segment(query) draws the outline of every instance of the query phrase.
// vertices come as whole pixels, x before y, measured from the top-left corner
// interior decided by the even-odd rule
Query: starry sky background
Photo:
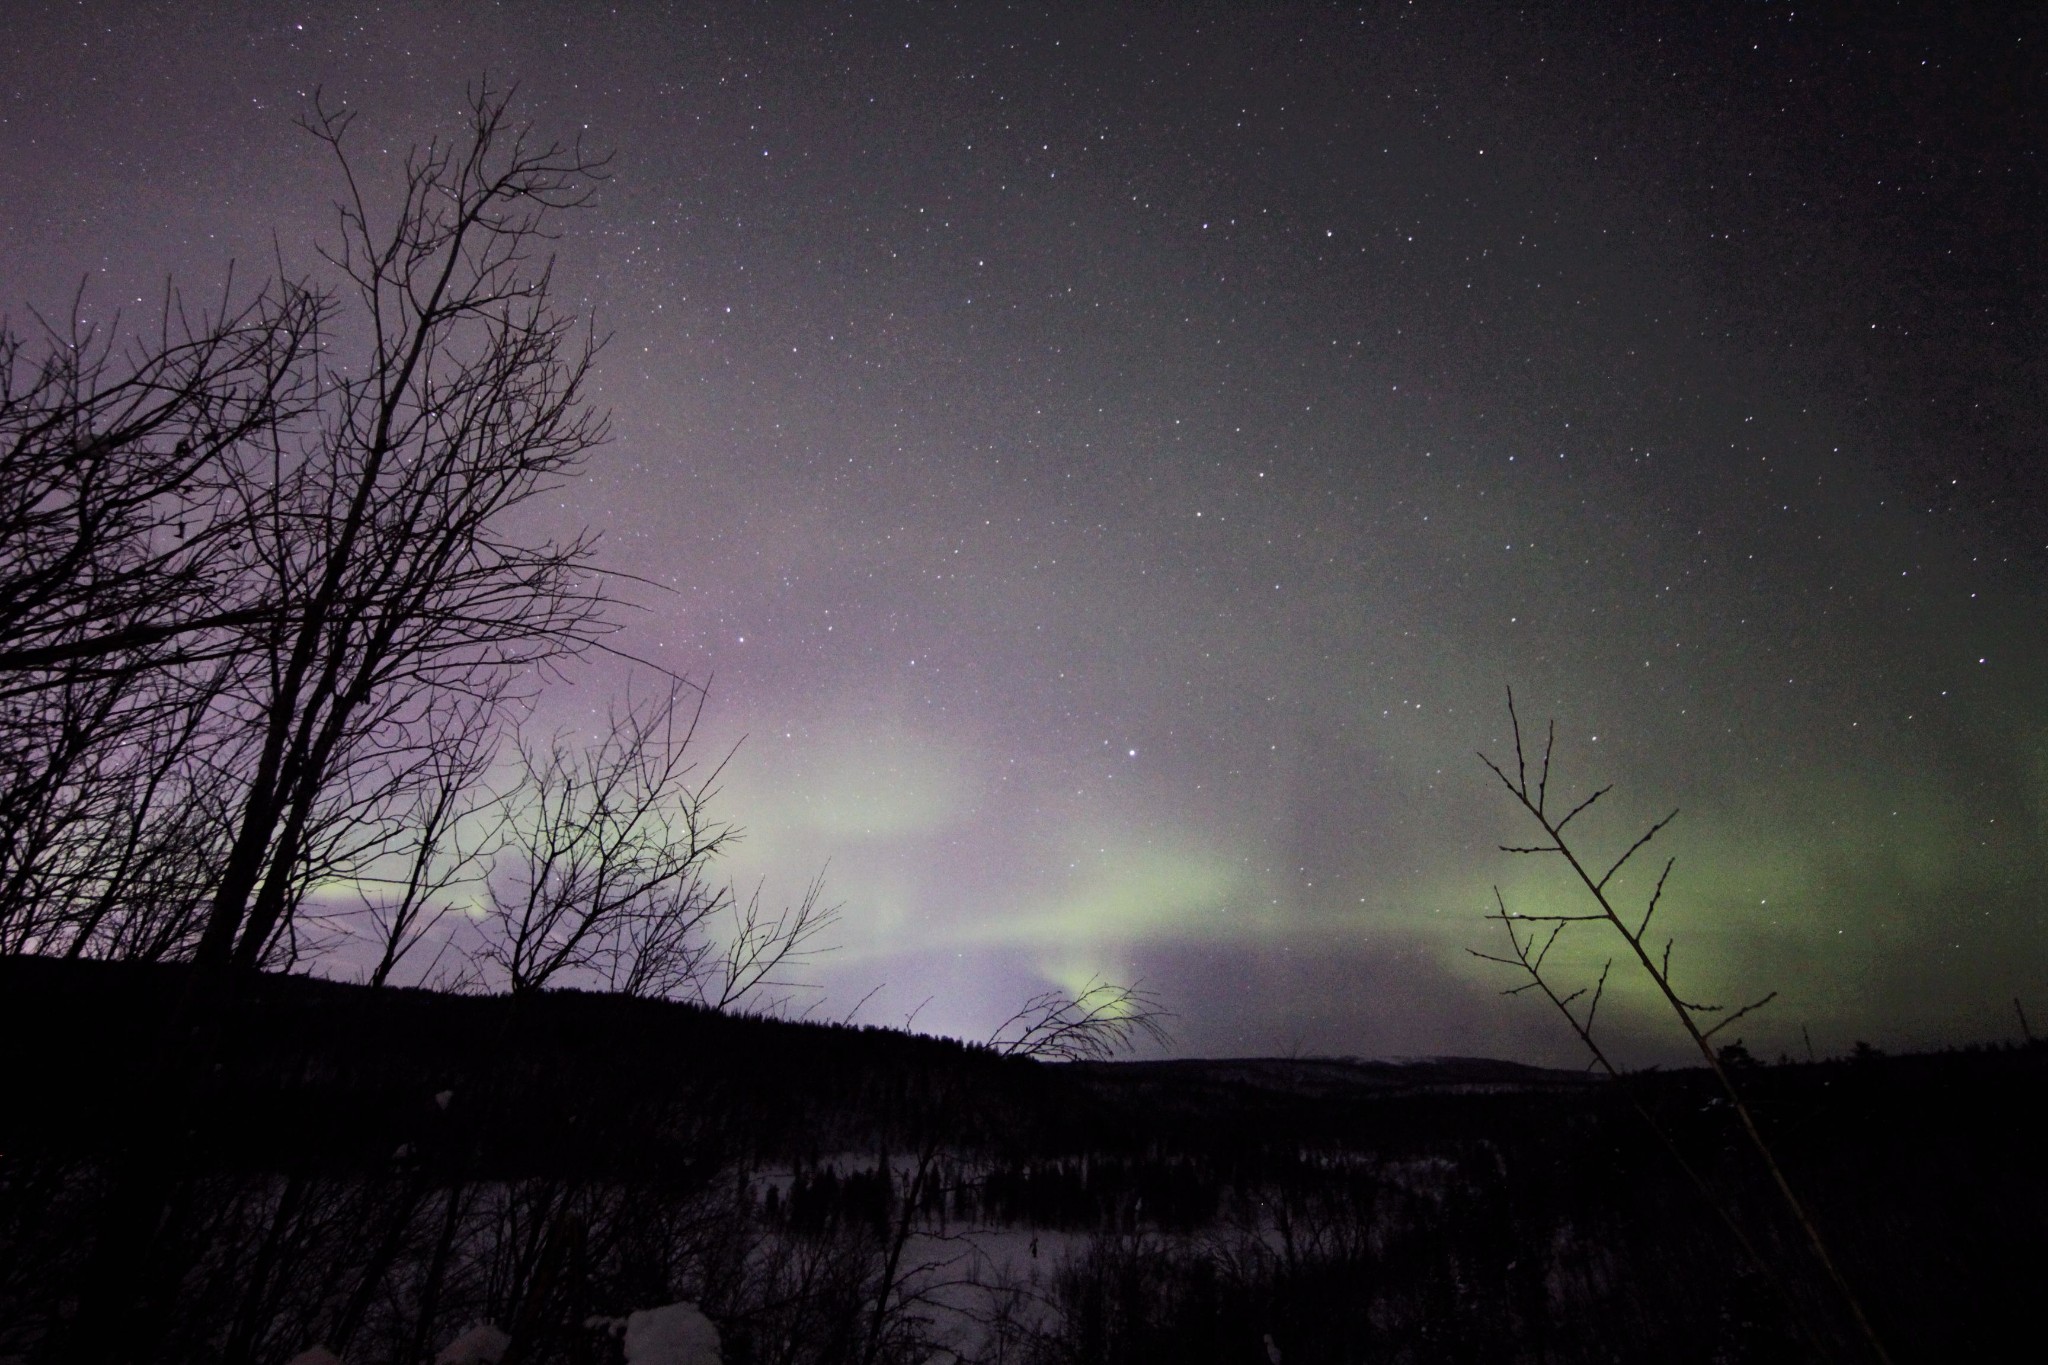
[[[2012,1037],[2015,995],[2048,1021],[2048,638],[2042,78],[2048,26],[2021,7],[1733,5],[1681,18],[1639,5],[544,5],[14,4],[0,55],[0,308],[60,312],[81,279],[94,317],[265,266],[272,246],[309,267],[336,182],[291,116],[314,85],[360,109],[369,173],[458,116],[465,81],[512,77],[538,126],[617,150],[613,180],[561,242],[561,293],[612,333],[599,379],[618,437],[550,516],[604,528],[606,563],[667,586],[634,591],[625,646],[713,682],[713,744],[745,736],[723,807],[750,835],[733,871],[787,897],[826,865],[840,947],[815,970],[834,1016],[879,984],[859,1019],[980,1037],[1032,991],[1105,973],[1158,991],[1184,1053],[1486,1054],[1566,1062],[1576,1046],[1539,1004],[1499,999],[1490,886],[1527,911],[1566,905],[1557,869],[1493,851],[1527,834],[1472,752],[1507,745],[1504,687],[1558,726],[1561,782],[1618,784],[1591,836],[1619,840],[1675,804],[1668,914],[1681,986],[1700,996],[1783,993],[1745,1037],[1758,1052]],[[1669,1056],[1669,1026],[1631,986],[1611,1014],[1632,1056]],[[620,679],[601,667],[544,699],[567,722],[597,713]]]

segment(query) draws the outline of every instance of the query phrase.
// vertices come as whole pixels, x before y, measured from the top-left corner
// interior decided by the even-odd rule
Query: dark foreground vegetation
[[[570,992],[468,997],[263,975],[237,998],[200,1104],[161,1107],[153,1029],[188,981],[177,966],[1,958],[0,1357],[59,1358],[89,1290],[100,1229],[119,1225],[119,1163],[139,1149],[182,1154],[142,1301],[155,1360],[281,1362],[318,1343],[351,1361],[425,1361],[480,1320],[509,1329],[516,1360],[616,1361],[617,1338],[584,1324],[688,1297],[721,1327],[727,1361],[1261,1361],[1268,1335],[1286,1361],[1854,1359],[1854,1338],[1839,1323],[1702,1072],[1627,1079],[1740,1222],[1766,1264],[1754,1265],[1611,1081],[1491,1062],[1258,1061],[1049,1064],[897,1032],[740,1018],[690,1005]],[[2022,1047],[1744,1068],[1747,1088],[1898,1359],[2010,1359],[2048,1256],[2048,1186],[2035,1125],[2048,1051]]]

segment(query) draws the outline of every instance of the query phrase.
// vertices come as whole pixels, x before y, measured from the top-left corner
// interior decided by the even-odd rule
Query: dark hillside
[[[1043,1112],[1044,1067],[948,1041],[887,1030],[726,1015],[681,1003],[560,990],[519,998],[371,988],[301,976],[253,977],[232,1010],[217,1065],[222,1079],[208,1147],[224,1164],[262,1168],[290,1158],[348,1167],[386,1161],[397,1145],[415,1140],[441,1111],[466,1134],[484,1168],[499,1174],[623,1174],[627,1169],[744,1145],[757,1152],[829,1151],[887,1140],[900,1117],[949,1091],[973,1091],[985,1104],[952,1107],[955,1141],[978,1143],[1000,1133],[1029,1140],[1013,1116],[997,1130],[974,1122],[990,1102],[1019,1114]],[[9,1144],[93,1151],[109,1136],[152,1120],[132,1107],[144,1070],[161,1062],[156,1031],[175,1011],[187,974],[178,966],[0,958],[0,1027],[11,1041],[0,1082],[10,1097],[0,1135]]]
[[[0,958],[0,1318],[17,1315],[11,1349],[29,1349],[63,1314],[99,1216],[92,1211],[124,1150],[182,1150],[199,1203],[178,1253],[212,1284],[257,1242],[298,1248],[225,1308],[194,1297],[167,1330],[173,1358],[208,1359],[220,1314],[258,1314],[279,1348],[342,1330],[418,1342],[548,1293],[532,1236],[590,1238],[562,1322],[678,1296],[700,1299],[731,1335],[736,1362],[778,1333],[817,1332],[814,1360],[830,1361],[904,1232],[1031,1230],[1028,1272],[1060,1326],[1020,1360],[1247,1361],[1271,1331],[1291,1362],[1448,1359],[1765,1361],[1809,1355],[1791,1324],[1830,1314],[1797,1241],[1703,1072],[1639,1073],[1622,1088],[1583,1075],[1480,1060],[1257,1059],[1047,1064],[889,1030],[726,1016],[679,1004],[559,991],[520,998],[440,995],[277,976],[252,979],[232,1013],[187,1145],[148,1098],[185,977],[180,968]],[[1750,1098],[1900,1360],[1993,1359],[2030,1324],[2033,1289],[2048,1268],[2048,1169],[2038,1160],[2048,1049],[2036,1046],[1740,1068]],[[828,1255],[847,1279],[799,1292],[766,1270]],[[1631,1102],[1645,1106],[1714,1192],[1703,1198]],[[1761,1271],[1741,1253],[1716,1209],[1729,1213],[1769,1264]],[[1068,1260],[1036,1260],[1038,1231],[1073,1239]],[[362,1285],[344,1313],[323,1287],[337,1275]],[[413,1304],[403,1285],[445,1283],[434,1303]]]
[[[502,1174],[610,1174],[716,1151],[772,1158],[911,1145],[938,1124],[943,1142],[1012,1157],[1105,1150],[1207,1152],[1310,1142],[1358,1143],[1386,1136],[1399,1101],[1576,1096],[1592,1085],[1583,1075],[1481,1060],[1399,1063],[1338,1060],[1042,1064],[947,1040],[893,1030],[720,1014],[688,1004],[559,990],[521,998],[371,988],[302,976],[251,978],[226,1025],[207,1147],[225,1165],[264,1169],[289,1159],[346,1167],[377,1164],[443,1121],[463,1132],[485,1169]],[[135,1110],[142,1077],[163,1060],[158,1030],[175,1012],[187,975],[180,966],[0,957],[0,1035],[13,1040],[0,1067],[7,1103],[0,1138],[10,1146],[89,1152],[153,1119]]]

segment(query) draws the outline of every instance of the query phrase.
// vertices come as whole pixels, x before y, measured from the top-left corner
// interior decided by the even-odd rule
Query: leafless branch
[[[364,353],[346,362],[330,349],[316,357],[312,424],[248,455],[228,487],[229,504],[250,538],[236,570],[274,614],[249,629],[262,661],[237,700],[241,721],[258,737],[242,780],[241,813],[197,953],[202,964],[255,963],[292,913],[292,889],[334,793],[388,762],[423,694],[490,695],[494,679],[521,676],[590,647],[606,630],[600,586],[588,567],[593,537],[529,544],[499,531],[508,514],[571,477],[607,429],[583,397],[598,338],[551,310],[551,262],[538,251],[558,212],[584,203],[605,168],[579,147],[539,143],[510,119],[506,95],[483,86],[475,91],[461,137],[415,149],[405,163],[396,211],[380,221],[348,149],[352,115],[314,98],[302,125],[331,151],[345,188],[325,261],[339,276]]]
[[[1675,819],[1679,811],[1675,809],[1652,825],[1614,861],[1596,883],[1596,889],[1602,889],[1629,859]]]
[[[1890,1360],[1856,1296],[1836,1264],[1815,1221],[1791,1185],[1744,1098],[1710,1040],[1713,1033],[1775,998],[1776,991],[1732,1013],[1712,1030],[1701,1030],[1696,1015],[1720,1010],[1722,1006],[1688,1001],[1675,990],[1670,969],[1671,940],[1667,940],[1660,958],[1651,954],[1643,935],[1663,893],[1673,864],[1667,862],[1640,923],[1632,929],[1608,898],[1605,887],[1627,861],[1675,819],[1677,810],[1654,823],[1596,878],[1563,834],[1564,823],[1608,788],[1574,807],[1564,820],[1553,821],[1545,812],[1542,785],[1533,798],[1528,788],[1519,721],[1510,688],[1508,706],[1515,737],[1517,781],[1508,779],[1501,765],[1481,754],[1481,761],[1500,779],[1555,847],[1530,851],[1555,851],[1561,856],[1598,910],[1589,919],[1604,920],[1619,937],[1669,1007],[1725,1095],[1747,1139],[1803,1233],[1810,1252],[1839,1295],[1875,1360]],[[1514,961],[1564,1016],[1601,1067],[1618,1076],[1590,1032],[1592,1007],[1583,1021],[1570,1010],[1575,995],[1560,997],[1543,977],[1523,940],[1496,889],[1497,915],[1505,926],[1514,949]],[[1608,969],[1603,968],[1594,1003],[1604,990]],[[1547,784],[1549,768],[1547,749],[1542,781]],[[1552,939],[1571,921],[1565,919],[1553,932]]]
[[[1033,996],[990,1035],[989,1045],[1002,1055],[1061,1061],[1104,1060],[1129,1047],[1141,1036],[1163,1045],[1171,1039],[1165,1022],[1172,1017],[1155,995],[1137,984],[1123,985],[1092,977],[1079,991],[1071,994],[1055,989]]]
[[[491,915],[486,919],[484,955],[515,992],[541,989],[564,973],[593,971],[617,989],[663,995],[701,977],[710,951],[703,931],[730,895],[707,880],[708,865],[736,834],[708,814],[724,762],[701,772],[690,749],[702,711],[702,696],[685,699],[673,688],[651,704],[627,701],[611,708],[596,743],[579,751],[560,733],[544,744],[521,740],[521,786],[507,796],[504,848],[490,877]]]
[[[701,977],[691,984],[699,1001],[718,1009],[735,1008],[764,991],[799,989],[803,984],[782,974],[805,963],[821,949],[819,941],[837,922],[841,907],[821,905],[825,875],[821,872],[807,887],[797,903],[770,915],[761,908],[762,887],[758,884],[741,907],[734,898],[733,922],[714,982]]]
[[[1766,995],[1734,1011],[1712,1028],[1705,1031],[1703,1037],[1710,1038],[1749,1013],[1767,1005],[1778,996],[1778,992],[1774,990]]]

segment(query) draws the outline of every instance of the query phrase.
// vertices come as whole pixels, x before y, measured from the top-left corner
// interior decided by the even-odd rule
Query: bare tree
[[[707,880],[707,866],[735,834],[708,815],[722,763],[700,773],[690,748],[703,705],[703,695],[673,688],[657,702],[613,704],[593,745],[580,749],[560,732],[544,745],[520,740],[522,779],[507,799],[505,846],[492,873],[483,957],[501,971],[514,994],[541,989],[566,973],[591,973],[610,984],[643,988],[698,977],[711,950],[701,931],[730,894]]]
[[[761,994],[814,988],[783,974],[800,966],[825,947],[819,940],[838,922],[840,906],[823,904],[824,876],[822,872],[809,883],[798,900],[771,913],[762,907],[763,883],[758,883],[743,903],[730,889],[723,897],[727,912],[715,963],[706,963],[709,969],[658,990],[641,990],[633,993],[680,996],[720,1011],[739,1007],[776,1009],[789,1002],[787,993],[762,1002]]]
[[[311,398],[304,367],[318,343],[327,300],[300,284],[280,282],[237,306],[231,279],[217,307],[194,314],[171,289],[154,336],[119,344],[120,319],[102,331],[80,321],[82,294],[64,328],[44,324],[41,361],[30,361],[24,339],[0,322],[0,700],[218,651],[227,632],[251,624],[267,610],[224,550],[246,531],[223,493],[248,443],[263,441],[306,410]],[[212,635],[212,652],[196,638]]]
[[[584,748],[559,733],[544,745],[522,740],[518,747],[523,772],[516,786],[501,798],[503,811],[489,878],[481,957],[517,994],[576,977],[631,995],[686,999],[716,1009],[732,1009],[768,991],[799,988],[786,972],[809,959],[838,910],[822,903],[822,878],[812,881],[798,902],[770,914],[758,886],[744,900],[712,875],[713,865],[740,833],[711,815],[726,757],[703,769],[692,750],[704,703],[703,690],[672,684],[664,696],[649,702],[622,701],[608,708],[600,733]]]
[[[353,116],[315,101],[303,124],[333,151],[348,191],[339,204],[339,243],[322,254],[343,279],[348,310],[336,340],[362,339],[362,356],[344,362],[340,344],[319,354],[313,426],[294,444],[251,453],[231,491],[237,518],[254,530],[238,568],[273,609],[246,637],[254,661],[226,710],[251,738],[238,769],[239,810],[195,958],[204,969],[256,966],[288,925],[320,825],[392,799],[412,776],[432,786],[436,764],[421,760],[450,708],[488,694],[493,682],[587,649],[603,632],[603,594],[589,565],[590,536],[528,544],[505,534],[507,516],[574,473],[606,428],[582,397],[596,343],[550,307],[551,262],[541,254],[556,214],[585,203],[605,164],[576,145],[539,142],[509,118],[506,95],[483,86],[474,93],[462,136],[416,149],[407,159],[396,213],[384,225],[353,168],[346,141]]]
[[[192,707],[177,698],[187,681],[140,670],[126,678],[75,679],[14,698],[5,704],[4,780],[0,780],[0,951],[84,954],[123,936],[125,915],[142,910],[189,925],[191,896],[174,891],[166,875],[195,887],[211,841],[203,800],[189,788]],[[147,939],[166,947],[164,932],[151,932]]]
[[[375,829],[370,840],[385,856],[354,877],[353,886],[379,955],[367,975],[369,985],[387,985],[401,962],[446,921],[464,887],[477,887],[495,852],[501,823],[498,798],[483,786],[496,753],[497,731],[490,718],[498,699],[492,695],[475,704],[469,716],[457,713],[452,731],[427,747],[420,781],[405,783],[410,800],[390,817],[392,827]]]
[[[1888,1363],[1889,1356],[1853,1290],[1838,1267],[1814,1218],[1794,1189],[1712,1039],[1741,1018],[1770,1003],[1775,991],[1732,1010],[1721,1004],[1690,1001],[1675,986],[1671,968],[1672,938],[1657,952],[1648,933],[1676,860],[1668,858],[1640,915],[1623,915],[1607,890],[1618,873],[1678,816],[1676,809],[1652,825],[1597,874],[1566,835],[1567,826],[1613,788],[1602,786],[1558,816],[1547,803],[1556,728],[1551,724],[1533,777],[1511,690],[1507,701],[1514,739],[1513,774],[1484,754],[1478,755],[1540,828],[1546,842],[1524,846],[1502,845],[1502,851],[1520,855],[1554,855],[1562,859],[1595,907],[1587,912],[1526,915],[1510,911],[1496,889],[1497,914],[1510,941],[1512,957],[1476,954],[1521,970],[1530,979],[1510,993],[1536,988],[1563,1015],[1597,1063],[1611,1075],[1620,1074],[1596,1039],[1595,1023],[1614,962],[1608,958],[1592,987],[1562,992],[1543,973],[1548,954],[1564,934],[1578,927],[1602,928],[1616,935],[1672,1013],[1720,1087],[1747,1140],[1800,1229],[1816,1263],[1842,1301],[1874,1359]],[[1753,1248],[1731,1220],[1728,1224],[1754,1255]],[[1681,1158],[1688,1174],[1705,1190],[1704,1183]]]
[[[606,429],[583,395],[597,338],[551,307],[548,244],[559,214],[586,201],[605,165],[578,146],[539,141],[511,119],[505,93],[475,90],[461,134],[409,154],[394,205],[356,177],[347,114],[313,100],[304,127],[332,150],[344,185],[335,244],[321,253],[336,282],[331,292],[279,285],[255,310],[172,333],[124,379],[104,349],[27,374],[8,352],[7,450],[44,484],[3,483],[0,595],[22,608],[0,607],[0,698],[62,697],[51,726],[10,726],[5,740],[14,772],[31,772],[73,734],[85,735],[41,809],[67,814],[14,822],[43,841],[37,868],[65,870],[59,853],[77,852],[58,929],[73,944],[190,957],[198,969],[163,1040],[156,1101],[170,1133],[189,1133],[179,1113],[201,1103],[231,991],[203,988],[234,971],[293,959],[304,943],[298,911],[320,884],[377,868],[404,847],[405,815],[446,776],[449,736],[495,748],[500,698],[603,636],[605,597],[586,533],[561,541],[521,539],[510,518],[574,474]],[[119,1161],[70,1351],[75,1360],[146,1358],[155,1249],[172,1244],[193,1153],[137,1139]],[[97,714],[142,718],[110,744],[83,722]],[[150,767],[150,734],[180,738],[174,765]],[[110,857],[91,858],[96,829],[114,831]],[[126,688],[110,712],[92,687]]]
[[[427,851],[393,910],[397,948],[409,943],[452,809],[434,795],[494,750],[508,681],[591,646],[606,631],[589,535],[533,544],[508,533],[508,516],[573,474],[606,427],[582,396],[596,340],[551,309],[548,243],[556,214],[584,203],[605,165],[576,146],[540,142],[510,119],[506,94],[480,87],[461,136],[413,151],[393,211],[378,214],[349,154],[350,115],[314,101],[303,125],[333,151],[344,185],[335,244],[321,253],[340,283],[332,293],[283,281],[242,307],[189,316],[172,295],[154,341],[123,350],[91,328],[45,329],[49,359],[33,365],[11,331],[0,335],[0,843],[0,944],[42,950],[136,949],[194,957],[208,971],[290,959],[301,946],[295,919],[313,886],[373,875],[401,850]]]
[[[201,768],[215,737],[206,716],[232,676],[244,629],[270,612],[259,587],[237,572],[232,551],[249,537],[226,493],[248,445],[269,440],[311,402],[303,367],[317,343],[325,302],[299,283],[278,283],[238,306],[231,280],[216,307],[193,314],[171,290],[154,332],[118,344],[119,320],[100,330],[79,321],[80,298],[64,328],[44,324],[39,363],[21,337],[0,325],[0,947],[10,951],[175,953],[191,947],[194,891],[202,898],[218,834]]]
[[[1141,1037],[1165,1046],[1172,1039],[1166,1023],[1172,1017],[1155,995],[1138,984],[1123,985],[1092,977],[1077,993],[1052,989],[1032,996],[990,1036],[989,1046],[1001,1054],[1059,1061],[1105,1060],[1130,1047]]]

